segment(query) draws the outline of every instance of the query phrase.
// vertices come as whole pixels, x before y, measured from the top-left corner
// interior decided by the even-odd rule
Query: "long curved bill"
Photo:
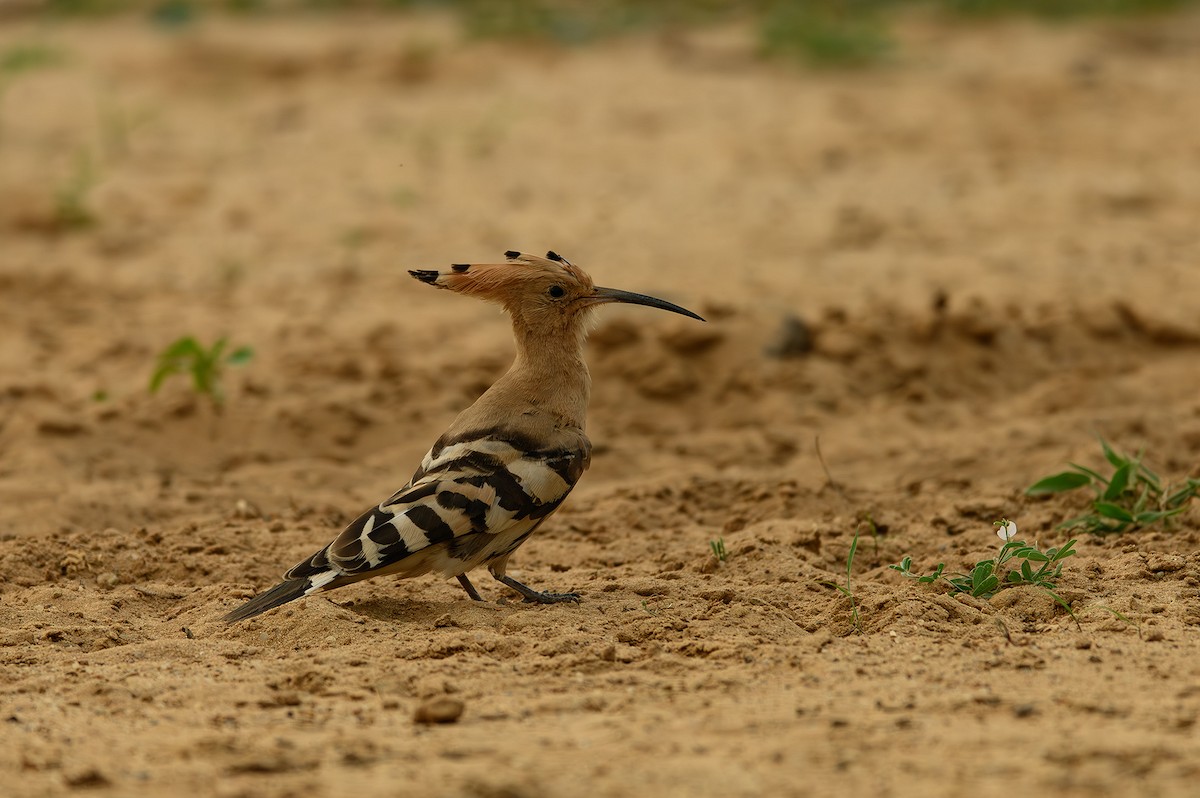
[[[590,298],[594,304],[602,304],[612,302],[647,306],[673,312],[699,320],[706,321],[702,317],[684,308],[667,301],[650,296],[618,289],[596,287]]]

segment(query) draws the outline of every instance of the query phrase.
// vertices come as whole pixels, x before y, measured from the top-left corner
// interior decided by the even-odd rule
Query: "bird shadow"
[[[481,612],[493,613],[504,608],[493,604],[459,600],[441,602],[433,601],[420,601],[398,598],[370,598],[359,600],[351,604],[340,605],[343,610],[370,619],[383,622],[401,622],[434,625],[448,614],[457,620]]]

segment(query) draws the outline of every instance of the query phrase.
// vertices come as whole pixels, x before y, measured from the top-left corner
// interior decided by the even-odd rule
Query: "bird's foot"
[[[507,576],[495,576],[496,579],[521,594],[525,603],[550,604],[569,602],[579,603],[580,599],[579,593],[553,593],[537,591]]]

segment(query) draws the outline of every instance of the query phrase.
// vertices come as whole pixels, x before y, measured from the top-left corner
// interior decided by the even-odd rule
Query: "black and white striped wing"
[[[309,593],[386,573],[414,576],[431,572],[455,576],[510,552],[565,499],[589,463],[587,450],[527,451],[501,439],[487,438],[455,443],[429,452],[412,483],[350,524],[329,546],[287,572],[286,579],[309,579]]]

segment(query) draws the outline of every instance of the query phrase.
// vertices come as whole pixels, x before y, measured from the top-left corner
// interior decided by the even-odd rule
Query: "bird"
[[[356,518],[330,543],[286,572],[281,582],[223,616],[227,623],[242,621],[302,597],[388,574],[409,578],[431,573],[455,577],[472,601],[484,600],[466,574],[485,564],[492,577],[534,604],[579,602],[580,594],[543,592],[527,586],[506,574],[509,558],[565,500],[591,462],[591,445],[584,428],[592,381],[584,357],[584,344],[596,307],[614,302],[661,309],[703,321],[698,314],[660,298],[596,285],[584,270],[551,250],[545,257],[509,250],[501,263],[452,264],[447,270],[410,270],[409,274],[421,283],[500,304],[510,317],[517,351],[511,367],[469,407],[461,412],[428,451],[406,486]]]

